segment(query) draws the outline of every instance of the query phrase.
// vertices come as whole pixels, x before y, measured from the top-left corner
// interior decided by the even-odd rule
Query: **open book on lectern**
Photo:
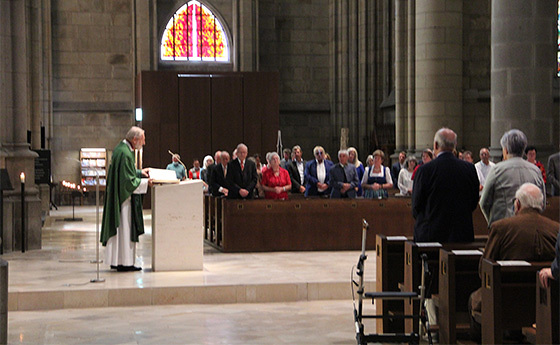
[[[177,183],[181,182],[177,179],[175,171],[171,170],[154,168],[150,168],[149,173],[150,178],[153,179],[153,183],[167,184],[170,183]]]

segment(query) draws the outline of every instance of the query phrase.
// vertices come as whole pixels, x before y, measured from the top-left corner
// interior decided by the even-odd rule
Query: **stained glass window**
[[[217,18],[208,8],[198,1],[190,1],[179,8],[169,21],[163,34],[161,48],[161,60],[213,61],[229,62],[229,50],[227,37],[222,25]]]

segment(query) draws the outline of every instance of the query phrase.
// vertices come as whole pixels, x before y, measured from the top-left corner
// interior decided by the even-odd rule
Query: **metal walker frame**
[[[366,345],[369,343],[400,343],[419,344],[426,332],[429,344],[433,344],[431,333],[429,329],[428,315],[425,304],[426,288],[426,278],[429,274],[427,257],[424,253],[421,257],[422,263],[422,270],[420,290],[420,294],[413,292],[398,292],[394,291],[386,292],[364,292],[364,271],[367,255],[365,254],[367,230],[369,229],[369,225],[364,218],[362,221],[362,250],[357,265],[353,267],[351,280],[354,311],[354,319],[356,330],[356,340],[358,345]],[[420,304],[420,308],[419,315],[363,315],[363,299],[371,299],[373,305],[376,300],[419,300]],[[366,319],[397,318],[419,320],[419,333],[413,332],[409,334],[401,333],[369,334],[365,334],[363,320]],[[358,281],[356,282],[354,274],[358,276]],[[354,292],[354,287],[358,288]],[[356,303],[356,294],[357,296],[357,306]]]

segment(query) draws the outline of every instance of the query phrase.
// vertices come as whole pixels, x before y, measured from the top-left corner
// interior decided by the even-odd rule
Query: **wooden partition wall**
[[[171,71],[144,71],[138,74],[136,82],[137,106],[143,110],[142,128],[146,131],[146,142],[143,155],[143,167],[165,168],[172,160],[168,150],[180,154],[182,160],[188,168],[192,167],[193,159],[198,159],[201,164],[205,155],[212,155],[217,150],[226,150],[231,154],[237,144],[243,142],[249,147],[249,155],[256,153],[263,155],[267,152],[276,150],[277,133],[279,128],[279,78],[277,72],[236,72],[209,74],[180,73]],[[149,205],[148,197],[143,204]]]

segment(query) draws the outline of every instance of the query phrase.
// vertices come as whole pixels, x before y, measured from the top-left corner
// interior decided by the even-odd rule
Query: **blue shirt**
[[[176,173],[177,179],[182,180],[186,177],[185,170],[185,169],[181,164],[177,163],[178,164],[173,163],[169,163],[166,169],[169,170],[174,170]]]

